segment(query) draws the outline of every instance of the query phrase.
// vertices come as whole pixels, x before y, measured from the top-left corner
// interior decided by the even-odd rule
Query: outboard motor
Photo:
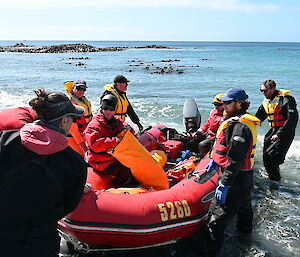
[[[201,116],[196,103],[194,99],[186,99],[184,103],[183,116],[184,120],[183,120],[185,128],[187,133],[191,133],[196,132],[199,127],[200,127],[201,121]]]

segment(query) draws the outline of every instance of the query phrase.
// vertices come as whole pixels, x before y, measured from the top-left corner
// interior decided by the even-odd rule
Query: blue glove
[[[215,195],[216,199],[219,204],[225,204],[227,194],[228,190],[231,186],[227,186],[223,185],[219,180],[219,184],[217,188],[216,189]]]
[[[190,150],[186,150],[185,153],[184,151],[180,158],[176,159],[176,162],[179,162],[189,158],[191,155]]]
[[[219,166],[214,160],[211,160],[207,165],[205,169],[206,169],[206,173],[207,171],[208,173],[212,171],[213,170],[217,169]]]

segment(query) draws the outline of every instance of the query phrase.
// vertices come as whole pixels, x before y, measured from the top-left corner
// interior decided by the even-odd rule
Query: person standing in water
[[[1,194],[0,201],[1,208],[0,231],[0,250],[1,256],[20,257],[38,257],[43,256],[58,257],[60,246],[60,239],[57,229],[57,222],[75,209],[82,195],[86,181],[87,169],[86,164],[82,156],[69,147],[66,137],[73,122],[73,118],[83,115],[85,110],[81,107],[73,105],[65,94],[54,92],[50,92],[40,89],[35,91],[36,95],[29,103],[39,118],[35,122],[26,124],[19,130],[0,132],[0,161],[1,165],[0,180],[0,190],[6,194]]]
[[[270,179],[276,181],[280,181],[281,177],[279,167],[279,165],[283,164],[288,150],[294,138],[298,119],[297,105],[295,99],[291,94],[291,90],[287,90],[281,89],[277,90],[275,80],[264,80],[259,90],[265,95],[263,102],[256,112],[256,117],[263,121],[267,118],[271,128],[264,137],[263,158],[264,166]]]
[[[105,90],[101,97],[101,100],[105,95],[110,94],[114,95],[117,99],[118,100],[117,105],[116,114],[114,115],[123,121],[125,121],[126,116],[128,115],[132,122],[136,124],[138,127],[139,131],[143,131],[143,127],[140,122],[139,118],[135,112],[127,97],[126,93],[129,81],[125,76],[121,75],[117,75],[114,79],[114,83],[112,84],[108,84],[104,86],[104,90]]]
[[[210,207],[207,228],[204,233],[203,244],[205,256],[216,256],[222,247],[224,239],[224,232],[228,221],[237,214],[236,226],[239,233],[252,233],[252,221],[253,215],[251,201],[251,193],[253,186],[253,177],[254,155],[256,150],[257,134],[257,130],[256,126],[260,125],[260,121],[254,116],[247,113],[246,111],[249,107],[248,96],[244,90],[240,88],[231,88],[225,94],[225,96],[219,98],[223,103],[226,114],[226,120],[220,126],[216,135],[216,140],[212,152],[212,159],[206,168],[207,173],[221,167],[222,173],[219,178],[219,182],[215,192],[215,196]]]

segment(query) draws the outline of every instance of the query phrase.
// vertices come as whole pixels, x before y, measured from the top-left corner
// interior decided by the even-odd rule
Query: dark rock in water
[[[74,60],[83,60],[90,59],[90,57],[71,57],[67,59]]]
[[[177,59],[173,59],[175,60],[169,59],[167,60],[161,60],[161,62],[178,62],[181,60]]]
[[[85,66],[85,63],[81,62],[79,62],[74,65],[76,66]]]
[[[33,53],[58,53],[85,52],[83,53],[92,52],[108,52],[123,51],[129,49],[152,48],[165,49],[169,49],[169,47],[153,45],[149,46],[133,47],[101,47],[103,48],[93,46],[86,44],[66,44],[47,46],[31,46],[25,45],[22,43],[18,43],[12,46],[4,46],[0,47],[0,52],[10,52]]]

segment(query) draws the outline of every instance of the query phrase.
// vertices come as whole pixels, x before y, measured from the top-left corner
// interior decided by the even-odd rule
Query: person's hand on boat
[[[89,184],[85,184],[85,186],[83,192],[85,194],[91,191],[92,190],[92,186]]]
[[[219,204],[225,204],[227,194],[228,190],[230,187],[231,186],[227,186],[223,185],[221,181],[219,181],[219,184],[217,188],[216,189],[215,195],[216,199]]]
[[[217,169],[219,166],[214,160],[211,160],[207,165],[205,170],[207,171],[205,172],[209,172],[208,173],[212,171]]]

